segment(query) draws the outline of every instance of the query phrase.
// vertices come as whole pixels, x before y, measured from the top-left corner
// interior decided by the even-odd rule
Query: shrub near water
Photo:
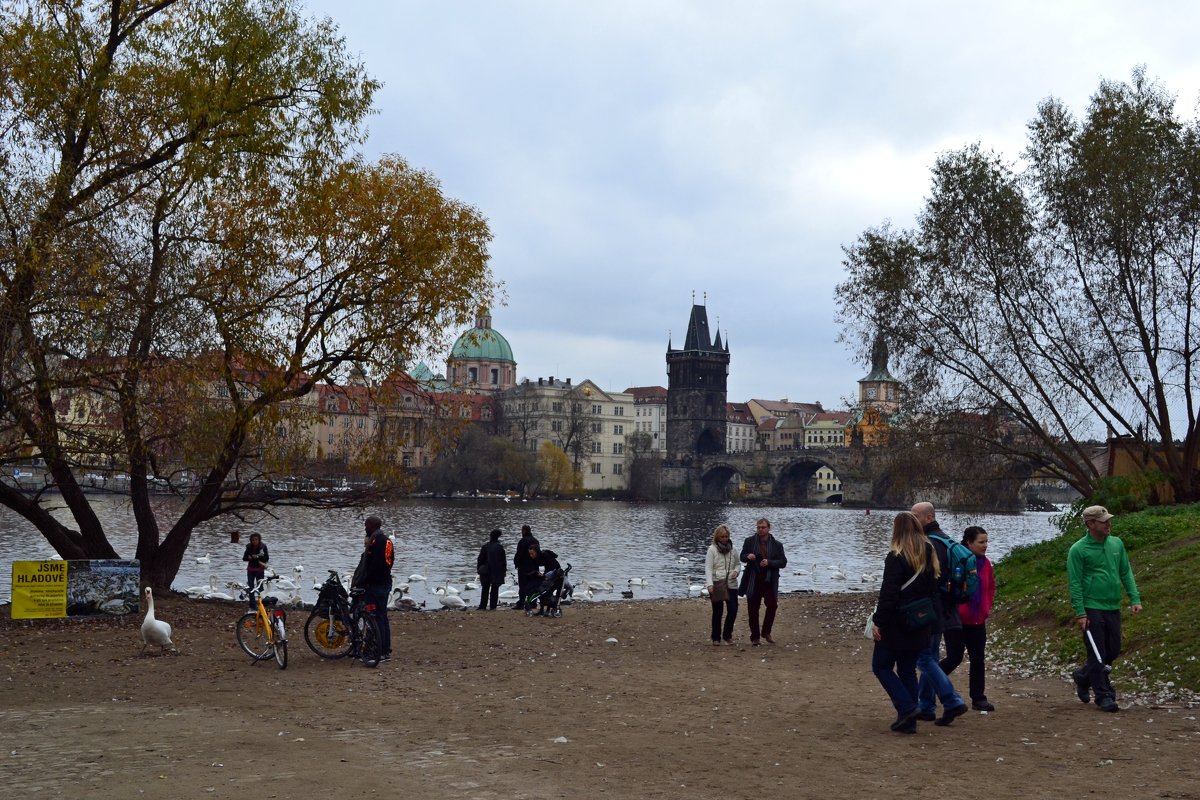
[[[1112,681],[1119,692],[1149,693],[1162,699],[1195,698],[1200,692],[1200,584],[1196,581],[1200,562],[1200,504],[1152,508],[1114,518],[1111,532],[1125,543],[1145,610],[1135,617],[1127,611],[1127,599],[1122,609],[1123,653],[1114,666]],[[1084,645],[1075,623],[1067,589],[1066,558],[1070,546],[1087,532],[1077,516],[1066,525],[1066,533],[1052,540],[1015,549],[995,566],[997,581],[997,608],[992,620],[1000,641],[1040,667],[1059,669],[1082,662]]]

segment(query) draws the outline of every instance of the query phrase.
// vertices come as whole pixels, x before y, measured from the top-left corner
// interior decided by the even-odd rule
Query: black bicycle
[[[336,570],[329,570],[329,576],[321,587],[317,601],[304,627],[304,637],[307,644],[319,657],[333,659],[349,656],[356,658],[366,667],[377,667],[382,657],[381,639],[378,625],[373,615],[376,606],[365,601],[364,589],[358,588],[347,591]]]

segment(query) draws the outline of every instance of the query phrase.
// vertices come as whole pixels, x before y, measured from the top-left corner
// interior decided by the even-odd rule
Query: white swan
[[[414,573],[409,576],[408,579],[409,582],[422,582],[426,581],[426,577],[422,574],[418,573]]]
[[[464,608],[466,605],[465,601],[460,597],[452,594],[439,596],[439,601],[442,606],[448,608]]]
[[[499,592],[498,598],[505,599],[515,599],[519,597],[519,591],[516,589],[510,589]]]
[[[683,556],[679,556],[677,560],[678,563],[684,563],[682,564],[690,563],[690,561],[687,557]]]
[[[843,567],[839,565],[832,567],[833,571],[830,576],[831,579],[836,580],[845,580],[847,577]]]
[[[151,645],[160,645],[160,652],[165,651],[168,647],[173,651],[178,652],[171,639],[172,630],[170,624],[156,619],[152,591],[151,587],[146,587],[144,594],[147,605],[147,611],[141,627],[141,636],[143,643],[143,647],[139,655],[143,654],[146,648]]]
[[[639,578],[628,578],[628,585],[641,586],[648,586],[648,579],[644,577]]]
[[[293,567],[293,571],[298,577],[304,572],[304,568],[302,564],[298,564]]]
[[[684,579],[689,582],[687,587],[689,594],[695,593],[700,594],[707,594],[707,587],[702,584],[696,584],[690,583],[690,579]]]
[[[211,555],[206,553],[204,556],[196,557],[195,562],[199,564],[207,564],[211,563]]]

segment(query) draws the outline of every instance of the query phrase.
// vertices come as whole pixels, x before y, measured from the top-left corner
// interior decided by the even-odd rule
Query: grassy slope
[[[1165,699],[1200,694],[1200,581],[1196,580],[1200,563],[1200,504],[1154,508],[1114,518],[1112,533],[1125,543],[1145,608],[1136,618],[1128,610],[1127,597],[1122,616],[1124,653],[1114,666],[1112,681],[1119,692],[1137,691]],[[1054,671],[1083,660],[1083,641],[1073,623],[1066,582],[1066,555],[1070,546],[1087,532],[1078,520],[1057,539],[1014,550],[995,566],[997,585],[996,609],[989,625],[1007,647],[1025,655],[1030,663]]]

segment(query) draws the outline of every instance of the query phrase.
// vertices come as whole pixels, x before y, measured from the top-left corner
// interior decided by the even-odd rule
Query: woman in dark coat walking
[[[500,586],[504,581],[506,573],[507,559],[503,545],[499,541],[502,534],[500,529],[491,530],[489,541],[482,546],[477,559],[477,571],[480,580],[481,596],[478,610],[496,610]]]
[[[872,658],[872,670],[894,705],[898,716],[891,726],[891,730],[902,733],[916,733],[918,683],[916,672],[917,654],[930,646],[934,594],[937,590],[938,562],[917,518],[911,512],[902,512],[895,517],[890,548],[885,560],[878,603],[873,618],[873,636],[875,643]],[[928,600],[929,623],[914,626],[905,605],[918,604],[923,600]]]

